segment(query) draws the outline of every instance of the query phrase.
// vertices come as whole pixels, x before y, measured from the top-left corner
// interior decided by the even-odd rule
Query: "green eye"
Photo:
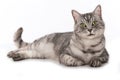
[[[87,27],[85,23],[81,23],[80,26],[83,27]]]
[[[97,25],[97,21],[93,21],[92,24],[92,26],[96,26]]]

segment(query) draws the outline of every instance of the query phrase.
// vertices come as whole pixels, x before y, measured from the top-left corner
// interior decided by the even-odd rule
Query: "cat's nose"
[[[89,32],[93,31],[91,30],[93,29],[88,29]]]

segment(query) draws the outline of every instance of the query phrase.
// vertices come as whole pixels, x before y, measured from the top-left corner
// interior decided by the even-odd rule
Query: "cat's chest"
[[[95,56],[98,56],[103,52],[99,51],[101,52],[97,52],[93,54],[92,52],[88,52],[86,53],[81,50],[78,48],[74,46],[70,46],[71,51],[72,55],[76,56],[76,57],[80,58],[86,62],[87,64],[91,59],[91,58]]]
[[[78,49],[82,49],[84,51],[93,52],[94,51],[98,51],[104,48],[105,44],[105,40],[103,39],[95,39],[93,40],[85,40],[81,41],[81,45],[80,43],[77,47],[82,46]],[[72,44],[77,44],[75,43],[74,43]]]
[[[91,58],[95,56],[99,56],[102,52],[103,51],[97,51],[100,47],[99,46],[95,47],[91,47],[91,44],[92,46],[94,42],[89,43],[91,42],[87,41],[85,41],[87,42],[83,45],[79,45],[72,43],[74,44],[70,44],[70,49],[73,55],[78,56],[76,57],[82,58],[85,62],[89,62]]]

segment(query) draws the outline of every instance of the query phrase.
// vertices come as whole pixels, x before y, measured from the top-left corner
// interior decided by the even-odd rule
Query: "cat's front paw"
[[[99,59],[98,57],[95,57],[91,59],[89,63],[90,66],[93,67],[99,67],[103,64],[102,63]]]
[[[15,61],[19,61],[25,59],[23,56],[15,51],[10,51],[12,52],[9,52],[7,56],[10,58],[11,58]]]

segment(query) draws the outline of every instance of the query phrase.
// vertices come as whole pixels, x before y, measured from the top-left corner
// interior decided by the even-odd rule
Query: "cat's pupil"
[[[93,21],[92,24],[92,26],[96,26],[97,25],[97,21]]]

